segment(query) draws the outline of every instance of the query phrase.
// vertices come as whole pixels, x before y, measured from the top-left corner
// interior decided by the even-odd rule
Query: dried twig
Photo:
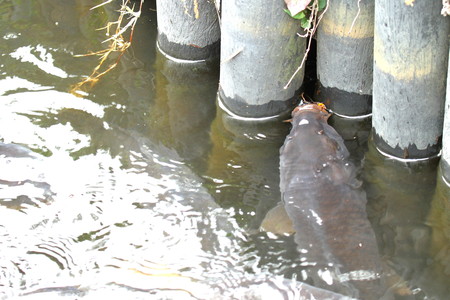
[[[309,19],[311,25],[309,29],[305,29],[306,33],[302,35],[297,33],[300,37],[308,38],[308,45],[300,65],[293,74],[286,85],[285,84],[284,89],[288,88],[292,82],[294,78],[302,68],[306,60],[308,54],[310,50],[312,40],[315,33],[319,24],[327,10],[329,4],[329,0],[327,0],[327,3],[323,11],[319,14],[319,6],[318,1],[311,1],[312,5],[308,7],[311,12]]]
[[[113,22],[108,22],[107,25],[99,30],[106,30],[106,35],[111,37],[102,42],[110,42],[109,48],[95,52],[90,54],[76,55],[76,57],[82,57],[95,55],[99,56],[99,64],[97,65],[89,76],[80,82],[73,86],[70,92],[75,95],[80,95],[80,91],[88,84],[91,89],[99,80],[99,79],[116,67],[124,53],[131,46],[135,26],[141,12],[143,3],[144,0],[141,0],[138,11],[134,11],[134,5],[130,8],[128,5],[130,0],[122,0],[122,4],[119,13],[120,13],[117,21]],[[119,53],[119,54],[114,63],[111,64],[104,68],[104,66],[109,57],[113,53]],[[94,9],[112,2],[112,0],[108,0],[90,9]],[[128,42],[122,35],[128,30],[130,30],[130,34]],[[126,16],[129,20],[124,26],[122,24]],[[112,36],[110,32],[114,32]]]
[[[225,59],[222,62],[221,60],[221,64],[224,64],[228,62],[234,58],[241,53],[244,49],[242,46],[241,48],[240,48],[230,55]]]
[[[355,23],[360,14],[361,10],[360,5],[361,0],[358,0],[357,4],[358,10],[356,15],[352,22],[351,26],[347,34],[351,34],[350,33],[353,29]]]

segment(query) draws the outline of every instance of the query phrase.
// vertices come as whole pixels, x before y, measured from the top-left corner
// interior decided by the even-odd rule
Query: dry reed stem
[[[135,25],[140,15],[144,0],[141,0],[139,10],[135,12],[134,9],[134,5],[130,8],[128,5],[130,0],[122,0],[122,4],[119,13],[120,13],[117,21],[113,22],[108,22],[106,26],[97,30],[106,30],[106,34],[108,37],[115,26],[114,33],[102,43],[111,42],[107,49],[87,54],[79,55],[74,56],[79,57],[91,56],[95,55],[100,57],[98,65],[93,70],[91,74],[86,78],[72,87],[70,91],[73,94],[77,96],[81,96],[80,92],[88,85],[87,89],[91,89],[101,78],[116,67],[124,53],[131,46]],[[104,66],[112,53],[119,53],[114,62],[105,67]],[[94,9],[112,2],[112,0],[108,0],[91,8]],[[123,34],[130,29],[129,41],[126,41]],[[122,24],[125,17],[129,17],[129,20],[123,27]]]
[[[308,45],[300,65],[293,74],[290,78],[288,82],[284,87],[284,90],[288,88],[292,82],[294,78],[302,68],[305,62],[307,57],[310,50],[312,39],[316,31],[319,24],[327,10],[329,4],[329,0],[327,0],[327,3],[322,13],[319,13],[318,1],[313,1],[311,6],[307,7],[311,10],[311,13],[309,19],[310,24],[312,24],[311,28],[304,30],[307,32],[303,35],[296,33],[301,37],[308,38]]]
[[[359,16],[361,11],[360,4],[361,0],[358,0],[357,4],[358,10],[356,15],[352,22],[351,26],[347,34],[351,34],[349,33],[353,30],[354,24],[355,24],[357,19]]]

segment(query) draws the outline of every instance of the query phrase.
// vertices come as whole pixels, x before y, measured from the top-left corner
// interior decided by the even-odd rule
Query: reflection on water
[[[217,90],[218,73],[216,65],[204,64],[179,64],[168,60],[158,51],[155,61],[155,76],[156,94],[154,106],[152,106],[149,115],[150,128],[152,137],[175,149],[184,160],[199,167],[206,162],[205,157],[210,149],[209,135],[211,123],[215,116],[215,97]]]
[[[137,299],[241,298],[245,295],[287,297],[300,283],[276,278],[275,274],[290,278],[298,275],[300,262],[293,238],[256,232],[267,212],[280,201],[279,182],[279,150],[290,127],[279,120],[251,123],[233,119],[216,108],[215,100],[218,83],[218,65],[179,65],[168,61],[155,50],[156,18],[153,1],[148,1],[136,28],[133,47],[123,56],[119,66],[100,82],[91,92],[80,98],[69,94],[70,87],[90,73],[97,62],[95,57],[73,57],[101,49],[106,33],[97,30],[116,17],[116,8],[113,4],[94,10],[88,8],[103,1],[12,0],[0,2],[0,107],[0,298],[81,297],[96,299],[109,295]],[[372,148],[367,149],[368,124],[341,122],[337,119],[331,122],[340,131],[357,163],[365,156],[362,164],[369,201],[369,211],[379,242],[395,284],[402,283],[402,296],[423,300],[427,294],[441,300],[448,293],[448,278],[448,187],[439,182],[435,193],[435,164],[423,164],[418,167],[405,166],[383,158]],[[323,297],[323,291],[313,291]]]
[[[414,296],[421,298],[425,296],[423,291],[428,288],[419,281],[430,259],[430,237],[432,229],[427,222],[427,216],[436,184],[436,175],[437,159],[425,162],[403,162],[384,157],[375,149],[372,139],[369,143],[369,149],[365,156],[364,167],[365,190],[368,196],[368,212],[378,238],[380,249],[386,260],[389,268],[388,273],[396,275],[390,278],[393,282],[398,294]],[[407,286],[402,281],[408,281]]]
[[[427,219],[427,224],[432,228],[431,243],[428,254],[431,258],[427,263],[425,270],[420,279],[422,285],[427,294],[435,297],[438,299],[445,299],[450,293],[450,200],[450,186],[442,174],[442,168],[439,168],[437,179],[437,187],[432,200],[431,205]]]
[[[231,118],[222,111],[218,110],[216,118],[212,125],[211,132],[212,148],[208,158],[208,169],[205,175],[209,189],[221,206],[237,208],[238,220],[242,220],[242,224],[248,224],[251,229],[257,229],[268,210],[274,206],[280,201],[279,182],[279,149],[288,130],[288,126],[279,120],[262,123],[258,122],[247,122]]]
[[[165,158],[151,151],[146,144],[139,151],[130,151],[130,166],[125,170],[118,159],[112,159],[108,153],[100,152],[95,155],[84,156],[70,166],[71,159],[60,160],[55,168],[66,170],[76,166],[77,171],[64,179],[73,184],[72,190],[58,191],[52,202],[38,207],[26,207],[19,210],[11,210],[2,206],[2,249],[2,261],[8,262],[4,269],[11,295],[20,290],[29,293],[43,292],[49,288],[59,288],[68,294],[72,293],[69,286],[78,293],[87,293],[111,285],[128,289],[155,291],[168,289],[182,292],[184,288],[192,293],[207,294],[205,290],[195,287],[207,278],[221,277],[225,271],[238,264],[239,230],[223,211],[219,209],[188,170],[179,162]],[[148,169],[158,169],[159,178],[147,176]],[[53,185],[53,180],[49,180],[51,186],[62,186],[57,182]],[[233,239],[223,238],[232,233]],[[62,162],[69,162],[69,166],[62,166]],[[50,158],[48,167],[53,168]]]

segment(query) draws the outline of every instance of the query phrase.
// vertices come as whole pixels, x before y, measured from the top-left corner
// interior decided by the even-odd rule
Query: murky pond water
[[[97,30],[116,17],[117,5],[111,4],[95,10],[89,10],[97,1],[13,0],[0,2],[1,23],[0,86],[0,298],[98,298],[112,295],[129,299],[241,298],[238,289],[262,289],[262,284],[282,275],[287,278],[298,276],[300,264],[293,239],[257,232],[268,210],[280,201],[278,163],[279,150],[290,126],[278,120],[264,123],[239,121],[229,117],[215,106],[219,67],[212,65],[182,65],[169,61],[156,50],[156,18],[153,1],[148,1],[136,28],[133,45],[122,58],[118,66],[85,95],[77,97],[69,93],[70,88],[92,72],[98,61],[94,56],[74,57],[103,49],[106,32]],[[393,279],[398,299],[445,299],[449,292],[449,188],[436,173],[436,162],[406,164],[384,158],[367,143],[369,122],[352,122],[335,119],[331,122],[345,138],[355,160],[361,163],[364,183],[369,199],[368,212],[385,259],[398,276]],[[272,282],[266,289],[275,290],[276,284]]]

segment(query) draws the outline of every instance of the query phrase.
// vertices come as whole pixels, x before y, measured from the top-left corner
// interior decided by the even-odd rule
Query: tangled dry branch
[[[135,12],[135,6],[129,7],[130,0],[123,0],[119,12],[119,16],[117,21],[107,23],[107,25],[99,30],[106,30],[106,36],[111,36],[102,43],[110,43],[106,49],[91,53],[88,54],[76,55],[78,57],[95,56],[99,56],[99,62],[90,75],[72,87],[70,92],[75,95],[80,96],[82,91],[92,88],[100,79],[102,77],[116,67],[124,53],[131,46],[134,30],[137,20],[140,16],[144,0],[140,1],[139,9]],[[112,2],[112,0],[108,0],[90,9],[94,9]],[[123,34],[129,30],[130,34],[128,40],[125,39]],[[112,54],[118,54],[113,62],[109,63]]]
[[[295,77],[302,68],[305,62],[311,47],[311,43],[318,26],[328,8],[329,0],[327,0],[326,5],[323,11],[319,12],[319,1],[312,1],[308,7],[311,12],[308,20],[311,25],[308,29],[305,29],[305,33],[301,34],[297,33],[300,37],[307,38],[307,47],[301,63],[300,65],[293,74],[286,85],[285,84],[284,89],[287,89],[290,85]]]

